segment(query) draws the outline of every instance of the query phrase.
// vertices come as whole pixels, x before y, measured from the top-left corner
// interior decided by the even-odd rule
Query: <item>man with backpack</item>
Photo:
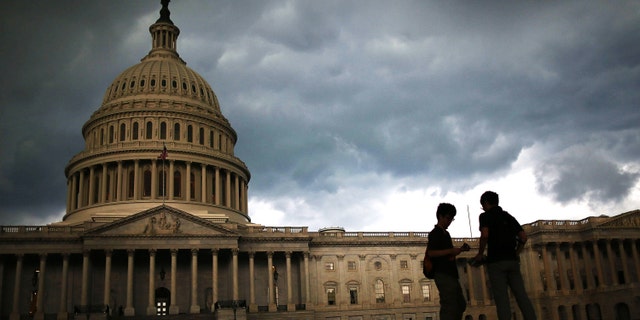
[[[440,203],[437,209],[436,215],[438,222],[428,236],[428,243],[425,255],[425,262],[431,261],[432,265],[431,273],[424,269],[426,277],[434,279],[440,295],[440,320],[458,320],[462,319],[463,314],[466,309],[466,303],[459,280],[456,258],[462,251],[468,251],[469,247],[466,243],[460,248],[454,248],[452,240],[447,230],[456,215],[456,209],[452,204],[446,203]]]
[[[499,320],[508,320],[512,318],[508,290],[510,288],[522,313],[525,320],[535,320],[536,316],[533,306],[525,290],[524,283],[520,269],[519,254],[527,240],[527,235],[516,219],[500,207],[498,194],[492,191],[487,191],[480,197],[480,202],[484,211],[479,217],[481,235],[479,243],[479,250],[474,261],[483,261],[485,248],[488,247],[486,262],[490,282]]]

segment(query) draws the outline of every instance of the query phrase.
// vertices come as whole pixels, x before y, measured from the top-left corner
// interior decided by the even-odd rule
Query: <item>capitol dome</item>
[[[217,97],[205,79],[186,65],[177,52],[177,39],[180,32],[171,20],[167,1],[163,1],[160,17],[149,29],[152,36],[152,49],[139,63],[125,70],[108,86],[101,105],[84,125],[82,131],[85,141],[85,149],[72,158],[65,169],[67,180],[67,211],[61,223],[74,225],[89,221],[110,221],[137,213],[159,205],[167,205],[216,222],[249,223],[247,191],[250,173],[245,164],[233,154],[237,137],[236,132],[221,112]]]

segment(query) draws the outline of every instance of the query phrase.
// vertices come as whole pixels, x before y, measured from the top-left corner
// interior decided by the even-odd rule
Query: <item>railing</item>
[[[0,226],[0,234],[7,234],[30,233],[50,233],[54,234],[69,233],[81,233],[85,231],[85,227],[55,226]]]

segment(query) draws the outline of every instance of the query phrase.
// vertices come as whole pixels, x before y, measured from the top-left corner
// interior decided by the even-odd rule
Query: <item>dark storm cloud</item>
[[[533,156],[539,190],[557,202],[624,200],[638,182],[640,77],[640,9],[637,2],[599,2],[565,1],[559,3],[403,1],[273,1],[171,1],[171,18],[181,31],[177,50],[188,65],[206,78],[219,98],[223,112],[239,135],[235,154],[247,164],[252,173],[250,192],[255,199],[273,199],[274,207],[304,217],[320,211],[339,222],[349,216],[359,217],[368,208],[339,196],[348,188],[362,201],[375,201],[377,195],[369,195],[380,177],[401,182],[408,191],[416,187],[412,179],[441,190],[460,192],[474,188],[481,180],[506,176],[514,163],[526,150],[544,150]],[[5,72],[1,80],[0,139],[0,220],[14,212],[25,212],[25,207],[39,208],[35,215],[50,216],[64,208],[64,164],[83,147],[80,127],[100,105],[105,90],[120,72],[139,61],[150,49],[148,26],[158,18],[159,1],[64,1],[46,2],[12,1],[5,4],[0,25],[1,67]],[[310,207],[307,212],[292,204],[298,201]],[[588,158],[589,150],[596,150],[603,156]],[[582,158],[564,151],[580,149]]]

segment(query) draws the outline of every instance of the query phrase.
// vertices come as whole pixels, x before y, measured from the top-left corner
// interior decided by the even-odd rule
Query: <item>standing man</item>
[[[455,257],[463,251],[468,251],[469,247],[465,244],[460,248],[454,248],[452,240],[447,230],[448,226],[452,223],[456,214],[456,209],[452,204],[446,203],[442,203],[438,206],[436,214],[438,222],[428,236],[427,255],[432,259],[434,279],[440,295],[440,320],[461,320],[466,307],[466,303],[459,280],[458,272]]]
[[[508,288],[510,288],[522,313],[525,320],[535,320],[536,316],[533,306],[525,290],[524,283],[520,270],[519,254],[527,240],[527,235],[516,219],[499,206],[499,197],[497,193],[487,190],[479,200],[484,211],[479,217],[479,222],[481,234],[478,253],[475,257],[476,261],[482,261],[485,248],[488,246],[488,251],[486,259],[489,277],[499,320],[511,320],[511,312]]]

